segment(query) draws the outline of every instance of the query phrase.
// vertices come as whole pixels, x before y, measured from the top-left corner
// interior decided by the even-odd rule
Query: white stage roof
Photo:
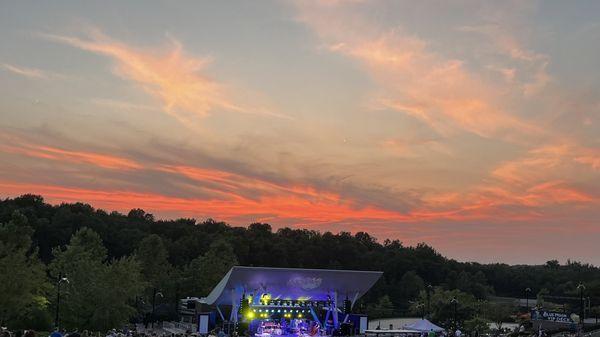
[[[347,297],[352,300],[360,297],[370,289],[384,272],[376,271],[367,271],[283,268],[233,266],[207,297],[200,299],[201,303],[212,304],[224,304],[229,305],[238,301],[243,293],[259,295],[263,293],[269,293],[273,299],[295,300],[299,299],[310,300],[326,300],[328,296],[333,296],[336,292],[339,302]]]

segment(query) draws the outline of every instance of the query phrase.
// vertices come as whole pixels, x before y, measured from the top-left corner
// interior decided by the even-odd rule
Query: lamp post
[[[429,283],[426,287],[427,303],[427,315],[431,316],[431,308],[430,303],[431,295],[431,291],[433,288],[434,287],[430,284]]]
[[[152,320],[151,324],[152,330],[154,327],[155,315],[155,311],[156,297],[158,296],[163,297],[163,294],[160,292],[155,288],[153,290],[152,307],[151,320]]]
[[[531,293],[531,288],[527,287],[526,289],[525,287],[526,304],[526,309],[528,313],[529,311],[529,293]]]
[[[60,289],[61,283],[65,282],[69,283],[69,282],[68,278],[64,277],[63,277],[61,272],[60,271],[58,276],[57,283],[57,299],[56,303],[55,322],[55,326],[57,331],[59,330],[60,326],[59,316],[60,302]]]
[[[591,315],[591,298],[589,296],[586,298],[587,304],[587,315]],[[597,322],[597,319],[596,320]]]
[[[485,308],[486,310],[487,301],[485,300],[478,300],[479,305],[479,309],[481,317],[484,319],[485,319],[486,315]]]
[[[419,302],[409,301],[409,303],[413,305],[415,310],[415,311],[419,311],[420,308],[421,315],[421,319],[424,319],[425,317],[425,303],[418,301]]]
[[[577,287],[577,288],[580,292],[580,316],[581,328],[583,334],[585,315],[585,311],[583,294],[585,289],[585,285],[584,284],[580,282]]]
[[[416,308],[421,308],[421,319],[424,319],[425,317],[425,304],[421,302],[419,302],[418,304],[417,302]]]
[[[453,297],[451,301],[452,305],[453,303],[454,317],[454,326],[455,330],[458,329],[457,318],[457,307],[458,301],[456,297]]]

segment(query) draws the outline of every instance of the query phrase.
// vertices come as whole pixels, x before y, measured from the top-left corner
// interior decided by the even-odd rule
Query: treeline
[[[54,205],[46,204],[41,196],[24,195],[17,198],[0,201],[0,326],[49,329],[53,322],[56,305],[57,286],[61,287],[61,323],[68,328],[103,330],[116,327],[129,321],[147,319],[154,303],[156,317],[167,318],[176,316],[177,299],[189,296],[205,296],[232,265],[372,270],[384,270],[384,276],[360,302],[357,309],[378,317],[423,313],[426,300],[433,319],[441,323],[448,322],[447,311],[438,309],[436,320],[432,303],[437,303],[436,308],[447,305],[446,297],[462,297],[464,320],[477,316],[477,306],[493,296],[524,297],[526,287],[533,304],[544,295],[568,297],[578,295],[577,285],[582,281],[586,286],[586,296],[600,297],[600,268],[572,261],[563,266],[554,260],[538,266],[495,264],[463,263],[442,256],[426,244],[409,247],[396,240],[380,242],[365,232],[336,234],[302,229],[282,228],[274,232],[269,224],[255,223],[245,227],[234,227],[212,220],[198,222],[193,219],[159,220],[138,208],[126,214],[104,211],[82,203]],[[574,308],[579,304],[566,301]]]

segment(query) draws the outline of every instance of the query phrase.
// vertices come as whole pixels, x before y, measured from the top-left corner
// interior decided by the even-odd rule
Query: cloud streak
[[[64,77],[64,76],[54,73],[35,68],[27,67],[20,66],[6,63],[3,63],[2,66],[4,69],[18,75],[33,79],[39,79],[46,80],[51,78],[55,78]]]
[[[37,145],[22,143],[18,145],[0,144],[0,151],[8,153],[18,154],[36,158],[69,163],[92,165],[102,168],[124,170],[137,170],[143,167],[132,160],[117,156],[92,152],[67,150],[49,146]]]
[[[107,56],[115,62],[114,72],[120,77],[138,84],[147,92],[163,102],[164,111],[184,124],[194,123],[199,118],[205,117],[216,111],[227,111],[241,113],[259,114],[280,117],[285,116],[269,111],[266,107],[242,105],[234,101],[230,89],[207,76],[206,70],[212,60],[207,57],[200,58],[184,54],[182,43],[174,39],[170,39],[170,45],[167,52],[161,51],[151,51],[134,48],[122,42],[110,38],[97,29],[90,29],[86,38],[80,38],[72,36],[49,34],[40,34],[43,38],[97,54]]]
[[[441,135],[449,136],[461,131],[467,131],[482,137],[491,138],[518,139],[529,138],[531,134],[539,134],[543,131],[533,124],[508,112],[498,101],[499,96],[504,90],[475,73],[468,70],[461,60],[445,57],[430,50],[427,41],[406,32],[400,26],[390,29],[382,28],[362,17],[358,9],[347,8],[342,5],[336,6],[329,4],[322,6],[298,2],[300,21],[311,27],[322,40],[329,46],[329,50],[358,60],[377,83],[380,91],[375,100],[375,107],[395,110],[409,115],[421,121]]]

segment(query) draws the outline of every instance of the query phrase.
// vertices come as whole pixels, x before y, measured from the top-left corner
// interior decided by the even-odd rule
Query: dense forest
[[[580,302],[570,300],[580,295],[577,285],[583,283],[593,311],[600,300],[600,268],[576,262],[561,265],[555,260],[536,266],[520,265],[465,263],[446,258],[426,244],[409,247],[396,240],[380,242],[365,232],[352,233],[345,232],[335,233],[285,228],[274,231],[269,224],[255,223],[245,227],[236,227],[213,220],[198,222],[193,219],[159,220],[140,209],[133,209],[127,214],[104,211],[83,203],[52,205],[45,203],[41,196],[25,195],[0,202],[0,326],[49,328],[54,321],[57,287],[62,287],[61,322],[65,327],[104,330],[148,315],[152,302],[156,305],[156,315],[166,318],[176,315],[178,298],[205,296],[232,265],[373,270],[381,270],[385,275],[360,302],[356,310],[368,312],[372,317],[427,314],[441,324],[447,324],[449,299],[456,297],[460,300],[459,314],[463,321],[479,319],[477,308],[500,297],[530,297],[532,305],[555,302],[576,311]],[[507,313],[497,308],[494,312]]]

